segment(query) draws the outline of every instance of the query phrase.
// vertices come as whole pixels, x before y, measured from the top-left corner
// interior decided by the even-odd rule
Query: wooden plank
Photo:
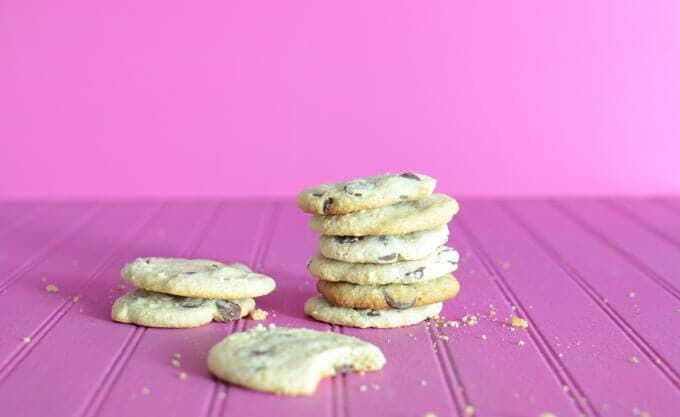
[[[97,209],[92,203],[60,203],[51,205],[49,213],[35,218],[23,226],[12,229],[0,237],[0,293],[9,285],[38,262],[57,248],[61,241],[80,230],[91,220]]]
[[[7,323],[0,328],[0,382],[20,361],[63,316],[67,309],[74,307],[73,298],[80,295],[84,287],[105,265],[106,260],[123,241],[126,235],[119,232],[133,227],[148,216],[157,205],[149,204],[113,204],[102,209],[85,230],[80,230],[62,243],[59,250],[52,253],[25,273],[0,295],[0,315]],[[55,293],[49,293],[46,289],[47,284],[56,285],[59,291]],[[28,336],[32,341],[28,345],[21,340]],[[30,312],[25,311],[30,305]],[[27,228],[26,233],[32,232]]]
[[[531,337],[544,347],[541,354],[554,370],[555,376],[566,381],[570,392],[577,393],[577,398],[587,415],[618,415],[631,414],[634,409],[647,411],[652,415],[672,415],[680,400],[678,389],[649,361],[643,360],[636,364],[630,362],[632,356],[643,358],[644,354],[611,319],[566,273],[525,230],[497,205],[467,202],[459,219],[468,235],[474,238],[507,295],[515,301],[518,315],[528,317],[530,324],[528,331]],[[585,216],[591,217],[591,211],[579,205],[580,212]],[[579,246],[587,243],[579,241]]]
[[[36,344],[22,362],[0,385],[0,396],[5,411],[11,414],[26,416],[63,415],[83,415],[95,412],[102,404],[144,332],[143,328],[115,323],[110,320],[110,309],[114,297],[121,293],[116,289],[122,282],[119,273],[123,264],[138,256],[177,256],[185,248],[190,247],[215,211],[216,205],[212,203],[170,204],[153,218],[130,243],[118,251],[101,273],[83,289],[80,301],[65,312],[64,316],[40,342]],[[112,218],[110,227],[113,233],[121,231]],[[130,395],[138,395],[145,381],[137,381],[139,386]],[[164,362],[170,359],[159,357],[155,360]],[[68,248],[62,246],[61,251],[70,252]],[[32,393],[28,397],[17,393]],[[120,407],[131,404],[130,400]]]
[[[679,301],[646,278],[643,273],[633,267],[615,251],[588,232],[579,227],[569,218],[561,214],[550,205],[540,202],[511,203],[508,208],[529,233],[535,235],[549,254],[567,273],[600,307],[612,320],[643,351],[649,362],[655,365],[680,389],[680,382],[677,370],[680,365],[680,333],[672,331],[658,331],[662,329],[680,329],[680,314],[675,314]]]
[[[619,213],[607,207],[602,202],[586,200],[588,201],[568,201],[561,203],[556,203],[556,207],[575,221],[578,225],[587,230],[603,242],[621,254],[633,267],[638,269],[642,272],[651,280],[675,297],[680,299],[680,257],[676,248],[670,243],[659,238],[640,225],[633,222]]]
[[[9,230],[19,227],[23,225],[42,212],[46,211],[47,205],[44,204],[21,202],[12,202],[6,201],[4,202],[0,202],[0,237]]]
[[[587,410],[580,404],[570,383],[557,376],[542,354],[543,346],[537,343],[526,330],[505,326],[503,321],[518,313],[513,310],[514,302],[506,296],[499,285],[496,271],[487,265],[483,255],[463,229],[463,222],[475,205],[488,206],[492,202],[472,203],[461,201],[462,214],[450,224],[451,236],[449,244],[459,250],[461,257],[459,269],[454,274],[461,283],[461,292],[458,297],[445,303],[442,314],[445,322],[458,322],[460,327],[436,327],[438,348],[445,356],[451,377],[461,386],[462,404],[472,406],[477,415],[535,416],[543,412],[553,412],[558,416],[588,414]],[[495,228],[503,228],[508,220],[499,216],[487,216],[484,220]],[[480,317],[476,326],[464,326],[461,319],[470,313]],[[476,226],[468,223],[467,227],[476,230]],[[440,335],[446,336],[447,340],[438,339]]]

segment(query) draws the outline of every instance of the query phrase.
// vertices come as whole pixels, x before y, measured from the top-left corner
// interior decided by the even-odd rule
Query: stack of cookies
[[[121,273],[123,278],[138,288],[117,299],[112,308],[112,317],[115,321],[153,327],[177,328],[201,326],[214,320],[225,322],[237,320],[251,313],[255,308],[254,297],[266,295],[275,289],[275,281],[270,277],[254,272],[245,265],[239,263],[225,264],[216,261],[201,259],[160,258],[140,258],[124,267]]]
[[[445,246],[449,233],[447,224],[459,210],[457,201],[443,194],[433,194],[437,180],[425,175],[412,173],[386,174],[343,182],[322,185],[305,190],[297,198],[298,205],[305,212],[314,214],[309,226],[322,234],[318,242],[319,252],[312,257],[308,267],[310,273],[319,279],[317,289],[321,294],[308,300],[305,305],[306,313],[317,320],[335,324],[365,328],[370,327],[382,328],[412,325],[439,314],[443,301],[455,297],[460,289],[459,283],[451,273],[456,270],[459,258],[458,251]]]

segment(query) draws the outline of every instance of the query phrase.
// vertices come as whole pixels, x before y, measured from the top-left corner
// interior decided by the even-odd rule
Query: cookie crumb
[[[23,337],[22,340],[24,344],[29,344],[31,342],[31,338],[29,337]]]
[[[639,363],[639,359],[635,356],[633,356],[630,358],[630,362],[634,364],[635,364]]]
[[[468,416],[473,416],[475,413],[475,408],[471,405],[467,405],[465,408],[465,415]]]
[[[636,293],[631,291],[631,292],[628,293],[628,297],[630,298],[634,298],[636,295]]]
[[[526,343],[522,340],[519,340],[518,343],[517,343],[519,347],[523,347],[525,344]]]
[[[440,335],[439,338],[441,340],[448,341],[449,339],[449,337],[445,335]]]
[[[181,367],[181,363],[178,359],[174,358],[171,361],[172,366],[176,368],[177,368]]]
[[[657,358],[656,357],[655,362],[657,365],[661,365],[662,362],[661,362],[660,358]]]
[[[511,319],[511,326],[515,328],[528,328],[528,323],[525,319],[515,316],[514,315]]]
[[[259,321],[265,320],[268,316],[269,314],[267,311],[257,308],[250,313],[250,318],[254,320]]]
[[[602,300],[604,304],[608,304],[608,300],[609,299],[605,298]]]
[[[276,327],[277,326],[273,323],[271,323],[268,325],[268,329],[270,330],[274,330]]]
[[[360,392],[366,392],[368,388],[367,385],[363,384],[359,387]]]
[[[425,380],[421,380],[420,383],[421,386],[424,387],[428,385],[427,381]]]
[[[72,299],[72,301],[74,304],[79,302],[80,300],[80,296],[73,296]]]
[[[458,328],[460,327],[460,322],[455,320],[453,321],[449,321],[444,324],[445,327],[449,327]]]
[[[47,292],[51,293],[55,293],[59,292],[59,288],[55,285],[53,284],[49,284],[45,287]]]
[[[173,357],[177,359],[181,359],[181,354],[179,353],[175,353],[174,352]]]
[[[124,291],[126,288],[124,284],[119,284],[116,288],[121,291]]]
[[[150,394],[150,389],[147,387],[142,387],[140,391],[142,393],[140,394],[146,395]]]
[[[476,315],[472,314],[466,314],[461,319],[463,323],[467,326],[474,326],[478,324],[478,318]]]
[[[428,412],[426,413],[421,417],[436,417],[438,416],[434,413],[432,412]]]
[[[359,374],[361,376],[365,376],[366,372],[364,371],[360,371]]]
[[[481,336],[482,340],[487,340],[487,336],[486,334],[482,334]]]
[[[539,414],[538,417],[557,417],[556,415],[550,412],[543,412]]]
[[[184,380],[186,380],[188,378],[188,374],[185,372],[180,372],[178,375],[179,379]]]
[[[563,387],[562,388],[564,392],[569,392],[570,389],[568,385],[563,385]]]
[[[563,358],[564,356],[565,355],[561,352],[559,352],[558,355],[559,358]]]

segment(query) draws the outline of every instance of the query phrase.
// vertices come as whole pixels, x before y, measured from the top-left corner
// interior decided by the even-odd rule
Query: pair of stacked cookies
[[[226,264],[216,261],[200,259],[156,258],[140,258],[122,268],[121,275],[127,281],[135,285],[136,289],[117,299],[112,308],[112,317],[115,321],[153,327],[179,328],[200,326],[215,321],[228,322],[240,319],[251,313],[255,308],[254,297],[266,295],[275,289],[275,281],[270,277],[254,272],[245,265],[238,263]]]
[[[451,273],[457,269],[459,253],[446,245],[449,233],[447,224],[459,210],[457,201],[443,194],[433,193],[437,180],[422,174],[406,173],[400,175],[386,174],[343,182],[322,185],[305,190],[296,199],[302,211],[313,214],[310,224],[311,229],[323,234],[318,241],[319,252],[313,256],[308,266],[310,273],[319,279],[317,289],[322,294],[309,299],[305,305],[306,313],[319,321],[358,327],[395,327],[415,324],[440,313],[443,301],[455,297],[461,286]]]

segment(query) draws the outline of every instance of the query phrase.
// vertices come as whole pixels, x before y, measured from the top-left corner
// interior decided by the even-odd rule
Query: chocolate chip
[[[273,353],[273,350],[265,349],[266,350],[261,350],[253,349],[255,350],[250,350],[249,353],[250,356],[258,356],[269,355]]]
[[[378,258],[379,261],[384,262],[392,262],[396,260],[398,256],[398,254],[396,253],[391,253],[393,254],[386,255]]]
[[[409,197],[406,195],[400,195],[399,198],[401,200],[408,200]]]
[[[459,265],[458,264],[457,262],[451,261],[449,260],[448,262],[455,266]]]
[[[144,259],[144,260],[146,264],[150,264],[150,259]]]
[[[204,304],[205,300],[200,298],[184,298],[180,303],[181,306],[185,308],[196,308],[201,306]]]
[[[421,180],[419,176],[413,173],[409,172],[408,173],[404,173],[399,176],[402,177],[419,181]]]
[[[227,322],[233,321],[239,319],[241,315],[241,307],[237,304],[227,300],[217,300],[216,304],[221,317]]]
[[[405,274],[406,278],[416,280],[422,279],[424,272],[425,267],[421,267],[413,271],[409,272]]]
[[[363,196],[365,192],[375,188],[375,184],[371,182],[364,180],[356,180],[346,184],[344,187],[344,191],[348,194],[358,197]]]
[[[339,374],[343,374],[351,372],[355,371],[354,370],[354,366],[351,364],[341,364],[343,365],[339,365],[335,366],[336,375]]]
[[[347,244],[354,243],[362,239],[362,237],[350,236],[337,236],[336,239],[339,243],[343,244]]]
[[[321,193],[312,193],[312,196],[315,197],[321,197],[325,194]]]
[[[405,302],[397,301],[392,298],[389,293],[385,292],[383,292],[384,298],[388,305],[393,308],[396,309],[406,309],[411,307],[415,304],[416,298],[415,296],[412,300]]]
[[[384,235],[382,236],[378,236],[378,241],[384,244],[387,244],[389,242],[390,238],[388,236],[384,236]]]
[[[332,198],[328,198],[324,201],[323,206],[323,213],[326,214],[333,204],[334,203],[334,199]]]
[[[183,275],[190,275],[195,274],[198,272],[196,271],[187,271],[189,272],[184,272]]]
[[[373,317],[380,316],[380,312],[376,310],[372,309],[369,309],[366,314]]]

